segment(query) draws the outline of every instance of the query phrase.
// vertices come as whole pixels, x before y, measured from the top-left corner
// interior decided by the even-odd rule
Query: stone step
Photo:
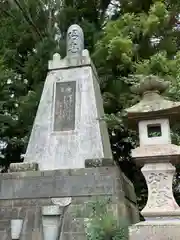
[[[0,231],[0,239],[3,240],[11,240],[10,235],[5,231]]]
[[[8,231],[9,230],[11,226],[10,225],[10,220],[0,220],[0,232]],[[1,239],[1,238],[0,237],[0,239]]]

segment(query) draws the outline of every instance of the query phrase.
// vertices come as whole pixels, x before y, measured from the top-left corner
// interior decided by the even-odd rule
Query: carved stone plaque
[[[55,94],[55,101],[54,120],[54,131],[67,131],[74,130],[75,128],[75,104],[76,96],[75,98],[76,92],[76,82],[74,81],[70,82],[58,82],[56,83]]]

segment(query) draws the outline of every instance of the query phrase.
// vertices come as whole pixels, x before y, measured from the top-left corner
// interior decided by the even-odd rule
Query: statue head
[[[81,55],[84,48],[84,34],[82,29],[79,25],[75,24],[74,24],[70,26],[67,32],[67,56],[76,56]]]

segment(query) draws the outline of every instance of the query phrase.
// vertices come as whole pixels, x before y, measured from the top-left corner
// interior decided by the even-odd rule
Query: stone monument
[[[47,77],[37,113],[32,131],[24,161],[30,163],[34,162],[38,163],[40,170],[67,169],[72,168],[85,168],[85,159],[100,159],[104,158],[112,160],[112,156],[106,124],[102,119],[104,115],[103,105],[96,71],[91,61],[88,50],[84,50],[84,38],[82,29],[77,25],[73,25],[68,29],[67,36],[67,55],[63,60],[57,52],[53,57],[53,61],[49,61],[49,72]]]
[[[54,54],[53,60],[49,62],[49,70],[29,142],[24,163],[10,164],[10,172],[5,174],[0,174],[0,239],[5,240],[17,239],[22,240],[83,240],[87,239],[85,229],[85,222],[90,215],[89,204],[91,202],[108,199],[110,202],[110,208],[117,217],[122,216],[128,218],[131,223],[136,223],[139,219],[139,214],[136,203],[136,198],[133,185],[113,162],[106,125],[101,118],[104,114],[102,101],[99,86],[97,80],[97,74],[89,56],[88,51],[83,49],[83,31],[78,25],[73,25],[68,29],[67,40],[67,56],[62,60],[59,54]]]
[[[130,127],[134,129],[138,127],[139,133],[140,146],[132,151],[132,157],[136,160],[137,164],[142,164],[142,172],[146,181],[148,189],[148,200],[146,205],[141,212],[145,219],[145,221],[130,227],[130,240],[145,240],[149,239],[154,240],[158,239],[163,240],[169,239],[174,240],[178,240],[180,237],[180,208],[174,198],[172,188],[173,178],[175,171],[174,165],[180,162],[180,147],[173,144],[171,142],[170,124],[177,120],[180,113],[180,102],[173,102],[166,99],[160,95],[162,93],[168,88],[168,83],[161,80],[155,76],[148,76],[140,83],[141,84],[133,89],[142,96],[142,100],[138,103],[127,110]]]

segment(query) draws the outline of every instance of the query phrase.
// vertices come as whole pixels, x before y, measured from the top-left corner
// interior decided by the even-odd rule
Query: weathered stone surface
[[[25,157],[25,162],[38,162],[40,170],[79,168],[85,168],[85,159],[102,158],[108,158],[112,159],[112,155],[109,142],[109,139],[105,122],[99,119],[103,117],[103,110],[102,101],[97,100],[97,91],[100,96],[100,90],[91,65],[82,67],[83,63],[80,68],[71,68],[55,70],[50,72],[47,77],[39,106],[32,131],[29,143]],[[52,128],[54,103],[53,105],[54,94],[54,87],[57,82],[61,83],[71,82],[74,81],[76,82],[75,122],[75,130],[54,132]]]
[[[92,208],[91,208],[89,203],[92,201],[84,203],[73,205],[73,204],[69,206],[67,212],[66,211],[66,216],[69,218],[75,219],[76,218],[87,218],[91,215],[92,211]],[[91,202],[96,202],[95,198],[94,201]],[[112,205],[116,205],[117,203],[116,204],[112,204]],[[102,200],[105,200],[105,196],[104,199]]]
[[[10,223],[11,219],[19,218],[24,220],[22,232],[22,240],[42,240],[42,206],[50,206],[53,204],[52,197],[71,197],[72,199],[71,203],[65,213],[64,222],[64,228],[62,235],[66,239],[72,240],[75,239],[84,239],[84,220],[90,216],[91,210],[89,203],[107,199],[110,201],[110,206],[109,210],[118,216],[126,216],[130,218],[129,221],[135,223],[138,221],[133,217],[133,215],[136,208],[132,195],[124,192],[123,185],[127,180],[116,166],[107,167],[65,170],[40,172],[35,176],[30,174],[22,176],[22,172],[4,174],[0,175],[0,184],[1,188],[0,195],[0,218]],[[134,191],[130,182],[128,186],[130,190]],[[8,234],[8,226],[4,229]],[[129,197],[133,199],[128,200]],[[131,210],[133,213],[129,213]],[[9,236],[8,240],[11,240]]]
[[[12,217],[13,218],[18,218],[19,208],[13,208],[3,207],[5,208],[0,208],[0,219],[8,220],[9,219]]]
[[[96,179],[94,176],[71,176],[67,177],[54,177],[56,178],[48,177],[42,177],[36,178],[30,177],[17,179],[1,180],[1,186],[0,199],[5,199],[32,198],[32,196],[36,198],[43,198],[51,196],[52,197],[67,197],[81,195],[81,196],[92,195],[98,195],[105,194],[109,195],[113,194],[114,190],[114,180],[109,176],[102,176]]]
[[[83,233],[79,233],[69,232],[67,233],[63,233],[61,236],[63,240],[82,240],[87,239],[87,236]]]
[[[9,219],[10,216],[17,217],[25,217],[27,213],[27,209],[34,209],[33,211],[37,212],[40,207],[45,206],[52,205],[52,197],[72,197],[72,202],[69,210],[71,216],[79,218],[88,217],[89,214],[88,203],[93,201],[94,202],[98,200],[110,199],[111,203],[118,206],[118,214],[129,214],[126,208],[125,198],[129,199],[133,203],[136,210],[136,206],[134,196],[134,189],[132,185],[125,176],[121,173],[117,167],[113,166],[114,167],[107,167],[93,168],[52,171],[38,172],[37,176],[29,174],[23,177],[22,173],[9,173],[0,175],[0,184],[1,188],[0,197],[0,216]],[[132,191],[132,195],[128,193]],[[128,185],[128,188],[123,187]],[[35,213],[37,218],[37,213]]]
[[[84,34],[82,29],[79,25],[75,24],[74,24],[70,26],[67,32],[67,56],[73,58],[75,56],[81,56],[84,49]]]
[[[9,237],[6,231],[0,231],[0,239],[5,240],[10,240],[10,235]]]
[[[116,192],[122,190],[122,185],[121,181],[120,176],[122,176],[117,167],[102,167],[100,168],[91,168],[74,170],[56,171],[38,172],[37,176],[34,176],[34,171],[33,173],[23,177],[21,173],[15,173],[2,174],[0,177],[0,184],[1,188],[0,197],[1,200],[5,199],[8,200],[21,198],[31,199],[32,197],[37,198],[57,197],[80,196],[104,194],[111,195]],[[134,191],[133,186],[131,191]]]
[[[10,222],[6,220],[0,220],[0,233],[2,231],[6,231],[6,229],[10,228]]]
[[[86,159],[85,162],[85,167],[87,168],[100,167],[107,166],[111,166],[115,165],[113,159],[108,159],[102,158],[104,159]]]
[[[172,187],[173,177],[175,173],[175,167],[170,163],[153,163],[155,164],[148,163],[150,164],[145,164],[143,168],[142,169],[143,174],[146,180],[146,182],[148,186],[148,195],[149,195],[147,203],[143,210],[141,212],[145,219],[149,219],[153,220],[154,218],[159,217],[167,216],[171,217],[179,215],[180,217],[180,208],[176,202],[174,197],[173,194]]]
[[[5,204],[8,206],[11,207],[11,206],[14,207],[20,207],[24,206],[25,207],[29,206],[30,207],[34,206],[34,207],[51,205],[52,203],[51,198],[37,198],[35,199],[14,199],[11,201],[11,205],[9,204],[10,205]],[[1,203],[2,201],[2,206],[4,205],[4,201],[6,204],[6,202],[8,200],[2,200],[0,201],[0,205],[1,207]]]
[[[142,120],[144,119],[149,120],[161,118],[161,120],[165,116],[170,119],[174,121],[175,121],[179,114],[180,104],[180,102],[175,102],[168,100],[159,94],[163,92],[167,89],[168,83],[164,81],[157,76],[150,75],[145,77],[144,78],[137,87],[136,86],[132,87],[135,89],[136,87],[136,93],[142,94],[143,96],[140,102],[139,102],[135,105],[125,110],[128,112],[128,116],[129,120],[133,121]]]
[[[156,144],[154,145],[144,145],[140,147],[138,147],[132,151],[132,155],[136,160],[137,164],[142,165],[145,163],[149,162],[153,163],[160,162],[170,162],[174,164],[178,163],[179,162],[179,158],[180,152],[179,146],[177,146],[173,144],[166,144],[158,145],[160,144]]]
[[[11,163],[9,169],[10,172],[19,172],[34,171],[38,171],[38,165],[39,164],[35,163],[31,162],[33,163]]]
[[[19,219],[17,218],[23,219],[24,223],[21,235],[22,235],[22,239],[27,240],[25,239],[32,240],[42,240],[42,234],[41,230],[42,226],[42,214],[41,207],[39,201],[39,205],[32,206],[32,201],[28,200],[26,204],[24,199],[23,200],[19,200],[18,206],[20,203],[22,201],[22,207],[8,207],[0,209],[0,218],[4,219],[1,226],[1,222],[0,220],[1,229],[6,232],[10,231],[9,230],[9,223],[12,218]],[[79,204],[74,205],[73,202],[79,202],[74,200],[65,213],[64,220],[62,236],[66,236],[64,237],[71,240],[79,236],[79,239],[86,239],[84,233],[85,231],[84,226],[84,222],[90,215],[91,208],[89,207],[88,196],[85,204],[82,200]],[[122,200],[116,199],[116,203],[112,203],[110,206],[109,211],[112,211],[115,215],[120,216],[124,216],[124,214],[128,217],[126,206],[123,202],[123,198]],[[44,206],[44,200],[40,203]],[[106,198],[105,194],[103,198]],[[101,198],[103,196],[98,196]],[[53,204],[51,203],[49,206]],[[89,200],[92,201],[92,199]],[[14,201],[17,202],[17,200]],[[7,239],[10,240],[10,238]]]
[[[180,220],[176,220],[178,221],[172,221],[166,222],[168,221],[146,222],[142,222],[133,226],[130,227],[129,232],[129,240],[179,240],[180,236]]]
[[[122,188],[118,188],[120,189],[118,190],[122,189],[122,190],[124,193],[127,199],[130,199],[135,205],[137,202],[137,201],[134,187],[131,181],[122,173],[122,177],[119,177],[118,181],[121,182],[122,180]]]
[[[72,198],[70,197],[64,197],[60,198],[51,198],[52,204],[57,205],[61,208],[63,208],[69,206],[72,202]]]
[[[54,106],[53,127],[53,131],[57,132],[66,131],[70,131],[75,129],[75,111],[76,91],[76,83],[77,82],[74,81],[70,82],[57,82],[55,86],[55,95]]]
[[[11,230],[11,238],[14,239],[20,239],[23,226],[23,221],[24,223],[23,219],[19,219],[15,218],[17,219],[11,219],[10,224],[11,228],[10,226]]]
[[[67,58],[61,59],[59,54],[55,54],[49,65],[49,72],[46,79],[39,106],[28,145],[24,160],[26,162],[38,162],[40,170],[68,169],[85,168],[85,159],[112,159],[112,155],[106,123],[103,119],[104,115],[103,104],[96,71],[87,50],[83,50],[83,36],[82,29],[76,25],[72,25],[68,31],[67,35],[68,39],[67,44]]]
[[[69,232],[69,231],[73,233],[77,232],[78,233],[85,233],[84,224],[84,218],[74,218],[70,217],[70,218],[65,216],[64,224],[63,228],[63,232]]]
[[[20,208],[18,208],[18,213],[17,217],[20,219],[24,219],[25,218],[27,213],[27,207],[24,207],[22,204]],[[30,208],[30,206],[28,209],[30,209],[34,211],[35,214],[36,210],[36,207],[33,206],[33,207]]]
[[[131,224],[134,223],[138,223],[139,221],[140,216],[139,213],[138,206],[131,202],[127,200],[126,201],[126,205],[127,209],[128,219],[129,219]]]
[[[13,200],[0,200],[0,208],[5,207],[12,207],[13,203]]]
[[[104,196],[103,195],[101,196],[95,195],[97,196],[80,196],[72,197],[72,202],[74,205],[78,205],[85,204],[90,202],[99,201],[110,200],[110,202],[115,203],[118,201],[118,197],[114,195]],[[124,195],[121,197],[124,198]]]

